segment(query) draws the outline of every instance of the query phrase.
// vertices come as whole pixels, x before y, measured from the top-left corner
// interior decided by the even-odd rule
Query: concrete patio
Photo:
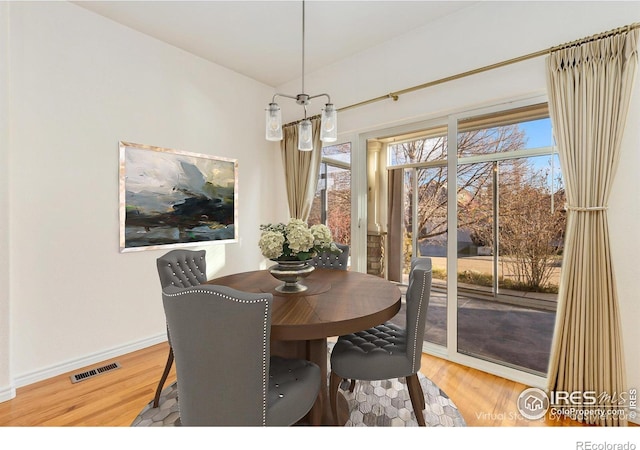
[[[458,297],[458,351],[473,356],[524,370],[533,373],[546,375],[555,319],[555,311],[525,307],[464,295]],[[446,346],[446,293],[436,288],[432,290],[427,313],[427,322],[424,341]],[[404,305],[392,321],[404,327]],[[404,295],[406,287],[400,287]]]

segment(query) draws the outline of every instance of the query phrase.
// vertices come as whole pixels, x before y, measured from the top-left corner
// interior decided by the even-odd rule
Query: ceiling
[[[177,1],[77,1],[73,3],[110,19],[273,87],[299,78],[302,73],[302,2],[286,0],[251,1],[247,0]],[[411,31],[475,3],[475,1],[406,1],[362,0],[354,1],[308,0],[305,6],[305,36],[304,61],[306,74]]]

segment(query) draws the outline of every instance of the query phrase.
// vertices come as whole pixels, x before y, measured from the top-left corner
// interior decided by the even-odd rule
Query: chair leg
[[[159,404],[159,399],[164,385],[168,376],[174,360],[174,356],[171,346],[169,352],[169,353],[165,368],[157,388],[153,403],[153,408],[157,408]]]
[[[330,404],[334,426],[338,424],[337,401],[338,389],[342,378],[336,374],[332,370],[330,374],[329,394]]]
[[[425,409],[425,403],[423,391],[418,378],[417,374],[413,374],[406,377],[407,385],[413,409],[419,426],[426,426],[424,418],[423,410]]]
[[[343,378],[342,381],[345,382],[349,382],[350,384],[348,389],[352,394],[355,388],[356,381],[355,379],[349,380],[345,378]]]

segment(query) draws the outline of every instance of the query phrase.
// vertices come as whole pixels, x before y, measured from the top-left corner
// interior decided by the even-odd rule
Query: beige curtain
[[[313,151],[298,151],[298,128],[297,124],[286,125],[283,130],[283,139],[281,143],[281,150],[284,169],[290,217],[306,221],[310,213],[313,200],[317,186],[322,153],[322,143],[320,139],[320,119],[312,119],[313,141]]]
[[[393,281],[402,282],[403,266],[403,242],[404,238],[403,227],[404,204],[403,199],[404,175],[404,169],[394,169],[388,171],[388,219],[387,230],[388,234],[387,271],[387,279]]]
[[[619,159],[619,151],[637,66],[638,30],[632,30],[553,52],[547,57],[547,77],[550,113],[565,181],[567,200],[567,221],[562,278],[560,283],[555,331],[549,370],[549,391],[595,391],[597,396],[610,394],[612,400],[603,402],[600,406],[618,409],[618,395],[626,391],[626,378],[617,295],[611,258],[607,217],[607,203]],[[610,425],[627,425],[627,418],[587,416],[575,419],[591,424]]]

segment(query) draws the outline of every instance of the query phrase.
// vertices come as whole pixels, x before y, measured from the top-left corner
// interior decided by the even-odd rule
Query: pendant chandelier
[[[302,2],[302,93],[295,95],[291,95],[279,93],[274,94],[271,102],[266,110],[266,139],[270,141],[279,141],[283,139],[282,122],[281,111],[279,106],[275,101],[277,97],[285,97],[295,100],[297,104],[303,106],[304,110],[304,119],[298,123],[298,149],[302,151],[311,151],[313,147],[312,125],[310,120],[307,117],[307,107],[312,99],[319,97],[327,97],[327,102],[322,110],[321,117],[321,130],[320,138],[322,142],[335,142],[337,139],[337,113],[328,94],[321,94],[310,96],[304,92],[305,24],[305,3],[304,0]]]

